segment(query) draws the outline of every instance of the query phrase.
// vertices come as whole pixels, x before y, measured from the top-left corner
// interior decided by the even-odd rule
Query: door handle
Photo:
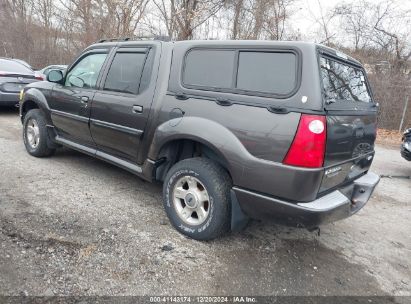
[[[89,101],[89,97],[87,96],[82,96],[78,98],[82,101],[81,102],[87,103]]]
[[[143,106],[135,105],[132,107],[132,112],[135,113],[142,113],[143,111]]]

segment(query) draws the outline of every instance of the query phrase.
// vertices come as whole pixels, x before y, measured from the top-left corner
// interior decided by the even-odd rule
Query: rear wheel
[[[231,180],[228,174],[223,168],[213,161],[203,158],[194,158],[181,161],[174,165],[169,171],[165,179],[163,190],[164,207],[169,218],[174,227],[180,232],[194,239],[201,240],[209,240],[221,236],[229,230],[230,218],[231,211],[230,198]]]
[[[43,157],[52,155],[56,150],[48,147],[47,142],[47,132],[46,121],[42,112],[38,109],[31,110],[25,115],[23,125],[23,138],[26,149],[29,154],[36,157]]]

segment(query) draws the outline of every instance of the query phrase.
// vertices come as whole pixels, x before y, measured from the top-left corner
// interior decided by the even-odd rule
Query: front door
[[[55,84],[49,104],[51,111],[52,119],[58,135],[63,138],[90,147],[95,146],[91,136],[89,128],[89,123],[91,104],[94,95],[97,82],[103,65],[107,57],[107,52],[103,50],[87,52],[82,56],[68,72],[64,80],[63,84]]]
[[[132,48],[119,48],[116,52],[100,90],[96,91],[93,99],[90,123],[90,128],[93,139],[97,146],[98,150],[116,157],[133,162],[137,162],[138,151],[140,143],[147,121],[154,92],[154,85],[150,85],[151,73],[154,55],[154,49],[147,47],[142,47]]]

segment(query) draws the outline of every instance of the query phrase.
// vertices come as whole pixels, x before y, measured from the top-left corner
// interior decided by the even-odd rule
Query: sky
[[[324,12],[325,12],[334,7],[338,4],[345,3],[348,1],[334,0],[299,0],[296,5],[296,13],[291,16],[293,26],[295,29],[299,29],[303,33],[312,26],[313,22],[313,18],[312,13],[317,15],[320,10],[320,4]]]

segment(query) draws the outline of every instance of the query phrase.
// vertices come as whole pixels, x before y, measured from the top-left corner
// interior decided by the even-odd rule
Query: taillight
[[[311,168],[318,168],[323,166],[326,144],[326,116],[302,114],[300,120],[296,134],[289,150],[283,161],[283,163],[287,165]]]
[[[39,74],[35,74],[35,79],[38,80],[44,81],[44,77],[43,76]]]

